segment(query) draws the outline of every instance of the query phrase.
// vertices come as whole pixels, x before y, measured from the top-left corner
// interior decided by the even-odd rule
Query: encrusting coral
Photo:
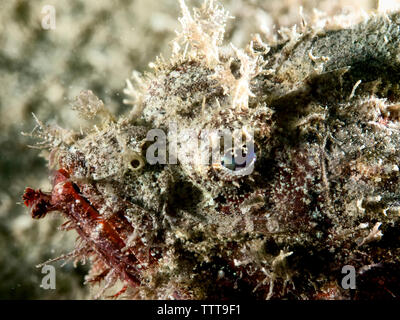
[[[67,219],[63,229],[75,229],[79,236],[77,247],[67,258],[90,259],[92,267],[87,282],[105,281],[105,289],[120,280],[125,288],[116,295],[138,299],[214,299],[243,297],[257,299],[353,299],[398,297],[399,279],[400,196],[399,187],[400,126],[399,122],[400,14],[373,13],[357,24],[324,26],[304,20],[298,31],[295,27],[280,41],[269,43],[256,34],[245,49],[224,45],[223,38],[229,14],[213,1],[207,1],[192,13],[182,0],[182,28],[174,43],[170,60],[160,57],[151,65],[153,71],[143,76],[135,72],[125,91],[133,110],[117,120],[106,110],[104,104],[90,91],[81,92],[74,107],[85,117],[99,119],[93,128],[76,132],[46,126],[38,120],[38,135],[49,150],[48,159],[53,173],[53,190],[49,193],[27,188],[24,199],[34,218],[41,218],[51,211],[61,211]],[[207,165],[197,161],[181,161],[177,164],[147,163],[148,132],[155,128],[163,130],[172,139],[179,140],[178,149],[184,153],[192,136],[180,133],[189,128],[199,136],[203,132],[229,129],[252,139],[254,151],[251,155],[252,173],[244,175],[233,175],[224,161]],[[348,291],[341,287],[342,268],[351,264],[357,271],[357,289]],[[170,128],[173,123],[179,124],[178,133]]]

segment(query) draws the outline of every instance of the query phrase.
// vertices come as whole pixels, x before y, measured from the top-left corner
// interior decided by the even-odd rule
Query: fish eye
[[[245,144],[239,148],[231,148],[225,152],[221,159],[221,163],[222,167],[226,169],[234,172],[238,172],[244,169],[248,166],[254,163],[256,156],[254,150],[250,151]]]

